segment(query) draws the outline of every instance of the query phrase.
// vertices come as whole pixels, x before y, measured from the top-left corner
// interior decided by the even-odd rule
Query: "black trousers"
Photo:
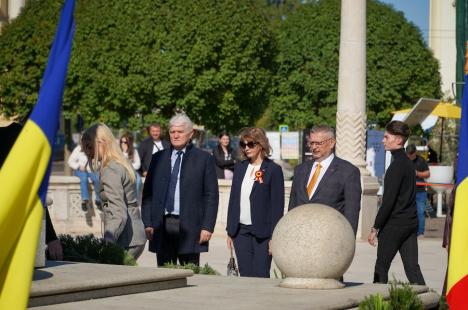
[[[200,255],[199,253],[181,254],[178,253],[179,241],[180,236],[179,232],[180,226],[180,221],[178,216],[174,215],[166,215],[164,218],[164,228],[162,232],[163,236],[162,250],[157,253],[157,262],[158,266],[163,266],[167,263],[172,264],[177,264],[178,260],[180,265],[193,264],[199,266]]]
[[[242,225],[241,223],[239,231],[236,236],[232,238],[234,243],[235,252],[237,257],[240,276],[249,277],[261,277],[270,278],[270,270],[272,257],[268,253],[268,246],[270,238],[256,238],[252,233],[250,225]]]
[[[392,261],[398,251],[399,251],[404,267],[405,272],[409,282],[412,284],[425,285],[425,282],[418,263],[417,226],[395,226],[387,225],[379,232],[378,239],[377,258],[374,275],[374,283],[388,283],[388,272]]]

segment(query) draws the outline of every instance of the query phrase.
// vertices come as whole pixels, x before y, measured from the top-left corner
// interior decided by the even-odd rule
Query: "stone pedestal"
[[[336,280],[342,277],[350,265],[354,256],[355,248],[355,239],[352,227],[343,215],[331,207],[320,204],[308,204],[293,209],[280,220],[273,233],[272,240],[272,254],[276,265],[286,277],[281,283],[280,287],[319,289],[332,289],[343,288],[344,284]]]
[[[36,254],[34,267],[37,268],[45,267],[46,263],[45,250],[46,250],[45,239],[46,229],[45,224],[46,226],[45,215],[45,211],[44,213],[41,226],[41,230],[39,235]]]

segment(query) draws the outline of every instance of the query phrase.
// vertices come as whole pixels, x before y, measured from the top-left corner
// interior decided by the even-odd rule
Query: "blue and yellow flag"
[[[450,245],[447,286],[447,301],[451,310],[468,309],[468,299],[467,295],[468,289],[468,266],[467,262],[468,258],[468,183],[468,75],[466,75],[463,93],[461,122],[459,140],[457,171],[457,184]]]
[[[0,298],[0,309],[26,309],[28,302],[34,265],[35,256],[45,202],[50,171],[50,160],[56,133],[59,127],[59,120],[67,69],[72,45],[74,30],[74,22],[73,13],[75,4],[74,0],[66,0],[64,4],[44,75],[37,103],[30,117],[5,161],[0,172]]]

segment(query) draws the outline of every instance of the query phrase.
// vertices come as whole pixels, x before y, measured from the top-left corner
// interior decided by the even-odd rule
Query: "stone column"
[[[12,20],[18,16],[21,10],[24,6],[25,4],[25,0],[9,0],[8,3],[8,16],[9,20]]]
[[[366,134],[366,19],[366,0],[341,0],[341,21],[340,44],[338,89],[338,100],[336,124],[337,137],[336,154],[340,157],[349,161],[358,167],[361,172],[361,182],[363,190],[359,225],[357,234],[357,238],[367,238],[377,211],[377,198],[378,184],[376,178],[372,178],[366,169],[365,156]]]

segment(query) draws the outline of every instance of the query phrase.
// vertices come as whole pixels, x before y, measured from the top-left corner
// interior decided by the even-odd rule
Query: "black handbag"
[[[236,261],[233,255],[233,251],[231,247],[230,252],[230,258],[227,267],[227,276],[239,276],[239,271],[237,267]]]

